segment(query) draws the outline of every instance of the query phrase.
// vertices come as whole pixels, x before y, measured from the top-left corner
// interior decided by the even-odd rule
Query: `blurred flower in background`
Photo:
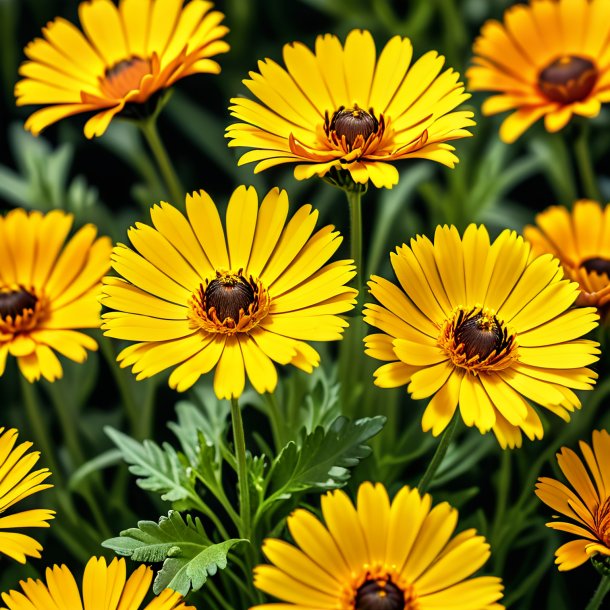
[[[344,169],[354,182],[390,188],[398,182],[398,172],[392,162],[409,158],[426,158],[453,167],[458,160],[447,141],[470,136],[466,128],[474,125],[470,111],[451,112],[469,97],[459,79],[459,74],[450,68],[441,73],[445,58],[432,50],[411,65],[413,49],[409,39],[395,36],[386,44],[378,59],[372,34],[365,30],[353,30],[347,36],[344,48],[336,36],[329,34],[317,37],[314,52],[298,41],[284,46],[285,69],[270,59],[259,62],[259,73],[253,72],[244,83],[261,102],[241,97],[231,99],[231,114],[242,122],[230,125],[226,131],[231,145],[253,148],[241,156],[239,164],[257,162],[255,173],[282,163],[298,163],[293,174],[298,179],[306,179],[315,175],[333,177],[334,173]]]
[[[474,44],[474,64],[466,73],[469,89],[500,92],[484,101],[482,108],[483,115],[491,115],[509,110],[515,111],[504,120],[500,129],[500,137],[506,142],[513,142],[536,121],[542,117],[547,131],[555,133],[569,122],[574,114],[589,117],[597,116],[603,103],[610,101],[610,3],[606,0],[534,0],[529,5],[517,4],[505,11],[503,24],[493,19],[486,22]]]
[[[410,610],[431,608],[451,608],[455,610],[500,610],[504,607],[496,602],[502,597],[502,580],[493,576],[469,577],[484,565],[490,555],[490,545],[471,528],[453,536],[458,521],[458,511],[444,501],[431,509],[432,499],[427,493],[422,497],[417,489],[402,486],[391,503],[384,485],[367,483],[359,486],[356,508],[345,492],[338,490],[321,497],[322,513],[326,527],[309,511],[298,509],[288,518],[287,525],[296,546],[277,539],[266,539],[262,550],[273,565],[259,565],[255,570],[255,586],[286,603],[255,606],[252,610],[335,608],[343,610]]]
[[[89,0],[79,4],[79,16],[84,33],[71,23],[60,17],[49,23],[43,30],[43,38],[37,38],[24,49],[29,60],[22,64],[19,71],[24,78],[14,87],[18,105],[45,105],[26,120],[25,127],[35,134],[65,117],[84,112],[96,112],[85,124],[84,133],[89,138],[102,135],[113,118],[124,110],[133,110],[136,116],[155,109],[134,109],[134,105],[142,105],[158,92],[171,86],[178,80],[195,73],[220,73],[220,65],[209,57],[228,51],[229,45],[221,39],[229,30],[219,23],[225,18],[221,12],[211,10],[213,3],[202,0],[192,0],[183,8],[183,0],[121,0],[118,9],[111,0]]]
[[[534,255],[549,253],[560,259],[566,276],[579,283],[581,293],[577,301],[578,305],[589,305],[597,307],[602,317],[606,317],[610,298],[610,204],[602,208],[599,203],[587,199],[575,202],[571,213],[566,207],[552,206],[535,216],[536,226],[529,225],[524,228],[524,236],[532,245],[532,251]]]
[[[19,207],[0,219],[0,374],[4,373],[8,354],[14,356],[23,375],[32,383],[42,376],[50,382],[60,378],[64,372],[55,352],[77,362],[86,360],[87,350],[97,350],[97,342],[89,336],[74,329],[100,328],[100,306],[97,299],[102,277],[110,267],[111,240],[105,236],[96,239],[97,229],[92,225],[83,226],[63,247],[73,222],[73,216],[57,210],[44,214],[37,211],[27,212]]]
[[[491,245],[486,227],[470,224],[461,239],[456,227],[437,227],[433,243],[426,237],[418,236],[391,254],[391,262],[400,286],[374,275],[369,283],[371,293],[381,303],[365,305],[365,321],[384,332],[366,337],[367,354],[388,362],[375,371],[375,383],[383,388],[405,385],[414,400],[432,397],[423,415],[422,430],[438,435],[446,428],[458,406],[464,423],[478,428],[481,433],[493,430],[502,448],[522,445],[521,430],[531,439],[543,437],[543,428],[539,416],[528,401],[540,404],[569,422],[569,412],[581,406],[580,400],[572,390],[590,390],[598,375],[586,367],[599,359],[598,343],[580,338],[597,326],[598,317],[593,308],[571,308],[578,295],[578,284],[564,280],[559,261],[547,255],[532,259],[529,245],[513,231],[505,230]]]
[[[43,482],[52,474],[46,467],[30,473],[40,456],[39,452],[26,453],[32,446],[32,442],[24,442],[15,446],[19,432],[15,429],[4,430],[3,426],[0,430],[0,553],[10,557],[21,563],[26,563],[26,557],[40,558],[41,545],[33,538],[20,532],[14,531],[23,528],[49,528],[47,521],[54,518],[55,511],[46,509],[32,509],[4,516],[5,511],[29,496],[54,486]]]
[[[103,328],[108,336],[138,342],[122,350],[118,358],[123,367],[131,365],[139,380],[178,364],[168,380],[171,387],[183,391],[192,386],[200,376],[215,368],[214,389],[219,398],[238,397],[243,392],[246,373],[256,392],[273,392],[279,379],[273,362],[293,365],[308,372],[319,364],[319,355],[306,341],[327,341],[340,339],[347,322],[337,315],[353,309],[356,290],[345,286],[356,274],[350,260],[341,260],[326,264],[343,240],[330,224],[313,234],[318,214],[310,205],[302,206],[286,224],[289,203],[286,192],[272,189],[259,206],[257,193],[253,187],[239,186],[232,195],[226,212],[226,235],[216,206],[207,193],[201,191],[186,198],[187,219],[175,208],[165,203],[151,208],[152,227],[139,223],[127,233],[136,251],[120,244],[113,251],[113,269],[123,277],[105,277],[103,305],[115,310],[104,314]]]

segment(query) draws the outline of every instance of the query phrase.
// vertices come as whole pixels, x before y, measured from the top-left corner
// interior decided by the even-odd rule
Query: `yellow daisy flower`
[[[404,486],[391,502],[383,485],[366,482],[359,487],[356,508],[342,490],[331,492],[322,497],[322,512],[326,527],[311,513],[302,509],[295,510],[287,521],[289,531],[297,546],[275,539],[266,539],[262,550],[273,565],[260,565],[255,568],[255,587],[285,602],[256,605],[252,610],[305,610],[322,609],[355,610],[500,610],[504,607],[496,603],[502,596],[503,587],[500,578],[485,576],[470,578],[490,557],[490,548],[484,538],[471,528],[453,536],[459,513],[445,501],[431,509],[431,495],[420,496],[418,490]]]
[[[594,118],[600,111],[601,103],[610,101],[610,3],[606,0],[532,0],[529,5],[517,4],[506,10],[503,23],[493,20],[486,21],[474,45],[474,65],[466,72],[469,89],[500,92],[484,101],[482,114],[491,115],[509,110],[515,110],[503,123],[500,129],[500,138],[506,142],[513,142],[536,121],[542,117],[547,131],[555,133],[569,122],[573,114]]]
[[[173,85],[178,80],[195,73],[220,73],[220,66],[209,57],[228,51],[229,45],[221,39],[229,30],[220,24],[225,15],[217,11],[210,11],[214,4],[203,0],[192,0],[183,8],[183,0],[121,0],[118,7],[110,0],[89,0],[79,4],[79,15],[83,31],[61,17],[49,23],[43,30],[43,38],[37,38],[24,49],[29,60],[22,64],[19,71],[24,78],[15,85],[17,105],[45,105],[26,120],[25,127],[36,135],[48,126],[66,117],[83,112],[96,112],[85,124],[84,132],[87,138],[102,135],[116,114],[146,102],[156,93]]]
[[[298,41],[284,46],[285,69],[270,59],[259,62],[259,73],[250,72],[251,79],[243,82],[260,102],[239,97],[231,99],[231,114],[243,122],[228,126],[229,146],[242,146],[254,149],[241,156],[239,163],[257,162],[255,173],[282,163],[297,162],[294,174],[298,180],[316,176],[331,176],[338,170],[346,170],[356,183],[367,184],[369,180],[377,187],[391,187],[398,182],[398,172],[391,162],[408,158],[426,158],[453,167],[458,160],[447,141],[473,135],[464,128],[474,125],[471,112],[452,110],[471,96],[466,93],[457,73],[450,68],[440,74],[445,59],[432,50],[411,65],[412,47],[409,39],[395,36],[386,44],[378,59],[372,35],[368,31],[352,30],[347,37],[343,48],[337,36],[329,34],[316,38],[315,53]]]
[[[560,263],[549,254],[536,258],[531,255],[530,246],[514,232],[506,230],[491,244],[486,228],[471,224],[461,239],[456,227],[437,227],[433,243],[426,237],[418,236],[391,255],[391,262],[401,287],[374,275],[369,283],[370,291],[380,304],[366,304],[364,321],[384,332],[366,337],[366,354],[387,362],[375,372],[375,384],[384,388],[405,385],[414,400],[432,397],[423,415],[422,428],[437,435],[446,427],[458,406],[464,423],[484,433],[492,429],[503,448],[521,446],[521,430],[531,439],[543,437],[543,426],[530,401],[540,404],[569,422],[569,412],[580,407],[580,401],[572,389],[590,390],[598,375],[586,367],[599,359],[598,343],[580,338],[597,326],[598,317],[593,308],[569,309],[578,296],[578,285],[564,279]]]
[[[253,187],[240,186],[231,195],[226,214],[226,238],[217,208],[207,193],[202,191],[186,197],[187,219],[171,205],[162,203],[151,208],[152,227],[139,223],[128,232],[136,252],[121,243],[113,251],[113,267],[122,278],[105,277],[103,304],[115,311],[104,314],[103,328],[108,336],[138,342],[122,350],[118,358],[123,367],[130,366],[140,380],[177,365],[169,377],[169,385],[179,391],[187,390],[204,374],[215,368],[214,389],[219,398],[237,398],[245,387],[245,372],[257,392],[272,392],[277,384],[277,372],[273,362],[291,364],[310,373],[319,362],[319,355],[306,341],[338,340],[347,324],[339,315],[354,308],[356,291],[344,285],[356,274],[351,261],[341,260],[325,265],[343,240],[331,225],[313,234],[318,214],[310,205],[302,206],[287,224],[288,198],[285,191],[271,190],[259,206],[257,193]]]
[[[18,430],[0,427],[0,515],[26,497],[53,486],[44,482],[52,473],[46,468],[30,472],[39,459],[39,452],[26,453],[31,446],[32,442],[24,442],[15,447],[18,435]],[[49,527],[47,521],[54,518],[55,511],[46,509],[32,509],[0,517],[0,553],[12,558],[20,563],[26,563],[26,557],[40,558],[41,545],[32,537],[12,530],[35,527]]]
[[[8,593],[2,593],[1,597],[7,607],[0,610],[50,610],[51,608],[59,610],[139,610],[152,582],[153,573],[150,567],[141,564],[126,580],[126,564],[124,559],[114,559],[107,566],[105,558],[92,557],[86,565],[82,582],[82,597],[74,577],[68,568],[64,565],[46,569],[46,582],[30,579],[20,582],[23,593],[13,590]],[[162,593],[145,606],[142,610],[195,610],[194,606],[184,605],[182,595],[166,588]]]
[[[578,538],[569,542],[557,549],[555,562],[560,571],[570,570],[581,565],[594,555],[610,556],[610,436],[606,430],[595,430],[592,436],[592,447],[581,440],[579,444],[585,462],[571,449],[563,447],[557,455],[557,461],[571,488],[557,480],[546,477],[539,478],[536,488],[536,494],[541,501],[576,523],[555,520],[546,524],[550,528],[574,535]]]
[[[37,211],[27,212],[22,209],[15,209],[0,219],[0,375],[4,374],[8,353],[17,358],[19,369],[30,382],[37,380],[42,376],[49,381],[61,378],[63,371],[55,352],[77,362],[84,362],[88,350],[97,350],[97,343],[91,337],[74,329],[95,328],[100,326],[100,307],[97,299],[101,278],[110,266],[111,241],[106,236],[96,239],[97,229],[91,224],[80,229],[64,247],[73,219],[71,215],[58,210],[43,214]]]
[[[539,255],[547,252],[560,259],[566,276],[579,283],[581,293],[576,304],[597,306],[605,316],[607,312],[607,305],[610,301],[610,204],[603,208],[596,202],[588,200],[580,200],[575,203],[572,212],[561,206],[553,206],[535,216],[537,227],[528,225],[524,229],[524,237],[531,243],[533,254]]]

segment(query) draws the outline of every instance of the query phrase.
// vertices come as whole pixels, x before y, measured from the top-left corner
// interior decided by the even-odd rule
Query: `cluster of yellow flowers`
[[[138,223],[127,232],[131,245],[113,245],[88,224],[68,239],[73,218],[59,210],[45,214],[15,209],[0,219],[0,375],[10,353],[27,381],[55,380],[63,376],[58,354],[80,363],[98,344],[80,329],[102,328],[107,336],[132,342],[117,357],[140,380],[170,368],[169,386],[182,393],[213,370],[216,397],[237,400],[248,382],[258,393],[273,392],[278,384],[277,366],[289,364],[310,373],[321,361],[310,341],[338,341],[349,322],[343,316],[358,304],[358,289],[348,286],[362,270],[357,250],[351,260],[331,260],[343,240],[332,224],[316,229],[318,211],[306,204],[290,216],[287,192],[272,188],[261,200],[253,187],[238,186],[229,198],[224,224],[216,204],[204,190],[150,208],[151,224]],[[582,405],[575,391],[593,389],[600,344],[583,338],[606,317],[610,300],[610,206],[582,199],[571,210],[551,206],[521,235],[506,229],[493,242],[484,226],[470,225],[461,236],[454,226],[438,226],[432,239],[418,235],[389,255],[398,283],[373,275],[367,285],[376,302],[364,304],[364,321],[379,331],[365,337],[366,354],[382,362],[373,382],[384,388],[404,386],[414,399],[428,399],[421,426],[437,437],[459,413],[465,425],[493,432],[502,448],[520,447],[523,433],[531,440],[544,436],[537,404],[566,420]],[[284,66],[266,58],[244,83],[255,98],[233,97],[229,111],[239,121],[226,128],[230,147],[248,147],[238,164],[256,162],[254,172],[292,162],[297,180],[319,176],[359,197],[368,184],[389,189],[400,180],[395,161],[422,157],[451,167],[458,161],[450,141],[470,136],[473,112],[456,108],[470,97],[453,68],[443,70],[444,58],[432,50],[413,63],[410,39],[394,36],[378,54],[370,32],[353,29],[343,43],[332,34],[317,37],[314,51],[297,42],[284,46]],[[356,508],[341,490],[322,497],[323,524],[308,511],[297,509],[286,523],[296,546],[270,538],[262,547],[271,564],[255,568],[255,586],[286,603],[256,605],[256,609],[498,609],[503,587],[498,577],[471,577],[491,555],[488,543],[472,529],[454,535],[458,513],[445,502],[433,507],[430,495],[403,486],[391,502],[383,485],[366,483],[359,488]],[[202,0],[129,0],[87,0],[78,7],[82,30],[58,17],[28,47],[15,93],[18,105],[41,104],[24,125],[35,134],[67,116],[93,111],[83,130],[88,138],[103,134],[114,117],[128,116],[150,121],[163,92],[188,75],[221,71],[213,57],[228,50],[222,14]],[[474,45],[474,65],[467,71],[470,89],[500,92],[483,103],[483,114],[515,110],[502,124],[499,136],[511,143],[541,116],[548,131],[561,130],[575,114],[591,118],[610,97],[610,4],[605,0],[534,0],[508,9],[504,22],[488,21]],[[542,501],[581,525],[553,521],[550,526],[579,536],[556,551],[560,569],[572,569],[594,554],[610,555],[610,436],[596,430],[592,446],[580,443],[587,467],[567,448],[559,455],[559,465],[574,489],[542,477],[536,491]],[[1,595],[9,610],[138,608],[151,585],[152,569],[142,566],[126,580],[125,561],[92,558],[84,572],[82,600],[74,578],[65,566],[47,569],[46,581],[21,582],[23,591]],[[47,485],[48,469],[28,473],[39,457],[25,443],[15,447],[17,431],[0,429],[0,513]],[[0,552],[21,562],[40,555],[41,546],[29,536],[3,530],[47,526],[54,511],[38,509],[0,518]],[[167,591],[146,607],[152,610],[187,609],[179,594]]]

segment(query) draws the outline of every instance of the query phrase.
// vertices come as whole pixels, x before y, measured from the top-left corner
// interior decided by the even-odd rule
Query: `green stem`
[[[601,198],[589,149],[589,123],[585,121],[582,125],[580,134],[576,140],[574,147],[575,155],[584,192],[586,197],[595,201],[601,202]]]
[[[62,474],[52,449],[54,445],[51,442],[48,433],[49,428],[43,417],[38,399],[37,392],[32,383],[27,380],[23,375],[19,374],[24,404],[27,417],[28,423],[33,435],[33,439],[41,453],[43,463],[46,463],[53,474],[54,479],[61,485],[63,480]]]
[[[279,453],[284,445],[283,436],[280,430],[281,424],[281,415],[278,407],[276,398],[274,393],[268,393],[264,395],[268,406],[268,412],[271,428],[275,451]]]
[[[137,123],[141,130],[154,156],[168,188],[173,205],[184,210],[185,193],[181,185],[175,169],[159,135],[157,127],[157,114],[152,115],[152,116]]]
[[[359,302],[362,298],[363,274],[362,245],[362,191],[358,189],[345,189],[345,191],[348,202],[350,213],[350,255],[355,264],[357,274],[355,280],[355,287],[358,291]]]
[[[74,415],[68,412],[69,408],[69,404],[65,399],[56,383],[50,383],[45,386],[50,397],[58,417],[62,430],[65,443],[72,460],[75,467],[79,466],[85,462],[85,457],[80,443],[78,429]]]
[[[610,576],[606,575],[603,575],[595,592],[593,596],[584,610],[598,610],[602,602],[606,595],[610,590]]]
[[[241,537],[250,540],[251,536],[251,520],[250,501],[246,455],[245,437],[241,412],[236,398],[231,398],[231,413],[235,454],[237,465],[237,469],[239,493],[240,519],[241,525],[239,533]]]
[[[496,513],[492,530],[492,541],[496,541],[501,530],[505,522],[504,516],[506,512],[511,475],[511,452],[508,450],[503,450],[501,456],[501,466],[499,475],[497,495],[496,506]],[[494,545],[494,551],[496,550]]]
[[[450,421],[444,431],[433,457],[426,470],[417,487],[421,495],[425,493],[432,482],[436,473],[442,462],[452,440],[457,424],[459,416],[459,409],[456,408],[454,413]]]

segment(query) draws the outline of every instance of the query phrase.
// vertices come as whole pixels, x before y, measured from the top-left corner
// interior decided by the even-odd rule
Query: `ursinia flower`
[[[375,371],[375,384],[384,387],[406,386],[413,399],[431,398],[423,415],[422,428],[438,436],[447,425],[458,407],[464,424],[478,428],[482,434],[492,429],[502,447],[520,446],[522,430],[529,439],[543,438],[543,426],[532,402],[543,406],[568,421],[570,412],[582,404],[573,390],[589,390],[595,382],[597,374],[586,367],[598,360],[598,343],[581,338],[598,325],[598,316],[594,308],[571,308],[579,293],[577,284],[565,279],[559,261],[548,254],[535,258],[526,242],[513,231],[506,230],[491,244],[486,228],[471,224],[461,238],[455,227],[437,227],[433,243],[426,237],[418,236],[391,254],[391,262],[400,286],[374,275],[369,283],[370,291],[380,304],[366,304],[364,313],[366,322],[383,332],[366,337],[366,353],[386,363]]]
[[[286,521],[295,545],[276,539],[266,539],[262,551],[273,565],[260,565],[255,568],[255,586],[283,602],[257,605],[250,610],[310,610],[314,608],[341,610],[500,610],[504,607],[497,602],[502,596],[503,587],[500,578],[489,576],[472,577],[490,557],[490,547],[483,537],[470,528],[454,536],[459,512],[444,501],[432,508],[431,495],[420,496],[418,490],[403,486],[390,503],[386,489],[380,484],[363,483],[359,488],[356,508],[342,490],[331,492],[322,497],[322,513],[325,525],[309,512],[298,508]]]
[[[96,328],[100,327],[100,306],[97,299],[102,277],[110,267],[111,240],[105,236],[96,239],[97,229],[92,225],[84,226],[64,245],[74,220],[71,215],[58,210],[43,214],[37,211],[27,212],[16,208],[0,219],[0,376],[4,373],[8,354],[14,356],[23,375],[31,382],[43,377],[51,382],[62,376],[62,366],[55,352],[77,362],[84,362],[88,350],[97,350],[95,339],[75,329]]]
[[[506,142],[513,142],[536,121],[544,116],[544,125],[549,132],[555,132],[563,128],[575,114],[593,118],[600,112],[601,104],[610,101],[610,3],[606,0],[531,0],[529,4],[516,4],[505,11],[503,23],[493,20],[486,21],[474,45],[474,64],[466,73],[469,90],[493,91],[499,93],[485,100],[482,107],[483,114],[491,115],[509,110],[514,111],[503,121],[499,136]]]
[[[579,444],[584,461],[571,449],[563,447],[557,455],[557,462],[570,487],[559,481],[546,477],[539,477],[535,493],[543,502],[571,521],[554,520],[546,524],[550,528],[574,535],[576,539],[566,543],[557,549],[555,562],[561,571],[569,570],[579,566],[595,555],[610,556],[610,436],[606,430],[594,430],[592,436],[592,446],[581,440]]]
[[[532,250],[535,255],[550,253],[561,261],[566,276],[579,283],[581,292],[577,304],[596,306],[604,316],[607,312],[607,305],[610,301],[610,204],[602,208],[599,203],[587,199],[575,202],[571,213],[566,207],[552,206],[535,216],[536,226],[527,225],[524,229],[524,237],[532,244]]]
[[[348,311],[354,307],[356,291],[344,285],[356,274],[351,261],[345,259],[326,264],[343,240],[331,225],[314,232],[318,213],[306,204],[287,222],[289,202],[286,192],[272,189],[260,204],[254,187],[239,186],[232,195],[226,211],[226,236],[216,205],[204,190],[186,197],[187,218],[166,202],[151,208],[152,227],[139,223],[128,232],[135,251],[122,243],[114,249],[112,266],[121,277],[107,277],[105,281],[103,304],[114,310],[103,315],[105,335],[136,342],[119,353],[120,366],[131,366],[138,379],[149,377],[165,369],[176,366],[169,378],[170,387],[183,391],[192,386],[200,376],[215,368],[214,389],[219,398],[238,397],[244,389],[246,373],[256,392],[273,392],[279,379],[274,363],[291,364],[310,373],[319,363],[319,355],[306,341],[327,341],[340,339],[347,322],[337,315]]]
[[[27,557],[40,558],[41,544],[33,538],[18,530],[25,528],[42,528],[49,527],[48,521],[54,518],[55,511],[46,509],[32,509],[4,514],[8,510],[27,497],[53,486],[43,482],[52,474],[46,467],[30,472],[40,457],[39,452],[26,452],[32,447],[32,442],[24,442],[16,446],[18,430],[0,427],[0,556],[5,555],[21,563],[25,563]]]
[[[8,593],[2,593],[1,597],[6,607],[1,610],[90,610],[157,610],[195,610],[194,606],[187,606],[183,601],[182,595],[167,588],[143,608],[142,603],[148,592],[152,581],[153,573],[150,567],[141,565],[126,579],[126,559],[113,559],[108,565],[104,558],[92,557],[86,565],[82,582],[82,594],[71,571],[64,565],[56,565],[46,570],[46,581],[30,579],[20,582],[23,593],[13,590]]]
[[[378,58],[372,34],[368,31],[354,30],[349,33],[343,46],[337,37],[329,34],[317,37],[314,53],[300,42],[284,45],[283,54],[286,69],[270,59],[258,62],[259,72],[250,72],[250,79],[243,82],[259,101],[238,97],[231,99],[231,114],[242,122],[230,125],[226,131],[231,145],[254,149],[242,155],[238,164],[257,162],[255,173],[282,163],[298,163],[293,173],[297,179],[306,179],[315,175],[331,177],[339,170],[345,170],[356,183],[367,184],[369,180],[377,187],[391,187],[398,182],[398,172],[393,163],[402,159],[425,158],[453,167],[458,160],[448,141],[472,135],[465,128],[474,125],[472,112],[453,110],[469,97],[459,79],[459,74],[449,68],[441,73],[445,58],[432,50],[411,65],[413,50],[409,39],[395,36],[386,45]]]
[[[43,38],[34,39],[24,50],[28,60],[21,65],[19,72],[24,78],[16,84],[15,91],[18,105],[44,105],[27,119],[25,127],[36,135],[48,126],[68,116],[88,112],[96,112],[85,124],[84,133],[89,138],[102,135],[117,114],[145,103],[157,93],[170,87],[181,78],[198,73],[220,73],[220,65],[210,58],[230,48],[222,38],[229,30],[220,23],[225,16],[220,12],[211,10],[213,3],[203,0],[191,0],[185,7],[182,0],[121,0],[118,7],[110,0],[86,0],[79,5],[79,16],[83,31],[60,16],[43,28]]]

